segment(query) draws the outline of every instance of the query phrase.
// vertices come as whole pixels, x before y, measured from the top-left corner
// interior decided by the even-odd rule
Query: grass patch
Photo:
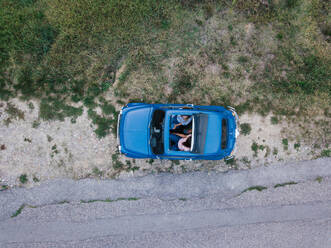
[[[88,112],[88,116],[92,121],[93,124],[97,126],[97,127],[94,131],[96,134],[98,138],[102,138],[106,136],[109,132],[114,121],[113,120],[113,119],[101,116],[91,109],[89,109]]]
[[[28,106],[31,111],[35,109],[34,105],[31,101],[30,103],[29,101]]]
[[[61,101],[57,99],[51,98],[47,98],[49,99],[43,98],[40,105],[39,116],[42,120],[57,120],[64,121],[64,118],[69,117],[71,117],[71,121],[74,122],[78,116],[82,115],[83,111],[83,107],[73,107],[69,105],[67,105]]]
[[[0,191],[3,191],[9,189],[9,186],[7,185],[1,185]]]
[[[241,64],[245,64],[249,61],[248,57],[244,56],[240,56],[238,59],[238,62]]]
[[[37,183],[38,182],[41,180],[39,179],[35,176],[33,176],[33,182]]]
[[[117,170],[122,169],[126,166],[120,161],[119,160],[119,154],[112,154],[112,162],[113,168]]]
[[[288,150],[288,139],[282,139],[283,148],[284,150]]]
[[[241,192],[244,193],[250,191],[256,190],[262,192],[260,191],[264,190],[268,188],[264,186],[258,186],[260,185],[257,186],[253,186],[246,189]]]
[[[240,126],[241,134],[245,135],[245,136],[250,134],[251,130],[251,125],[248,123],[244,123],[240,124]]]
[[[298,183],[292,181],[290,182],[288,182],[280,184],[276,184],[274,187],[274,188],[283,187],[289,185],[293,185]]]
[[[258,144],[254,141],[251,146],[251,149],[254,153],[254,155],[252,156],[257,157],[258,149],[259,148]]]
[[[321,183],[323,179],[323,177],[319,176],[315,178],[315,182],[316,181],[319,183]]]
[[[68,117],[74,123],[85,107],[89,109],[89,117],[95,127],[96,134],[100,139],[111,132],[116,133],[116,111],[109,102],[101,102],[100,97],[115,96],[114,102],[126,103],[131,99],[147,102],[166,102],[225,105],[235,106],[238,112],[257,112],[265,115],[271,111],[281,120],[281,116],[305,115],[312,117],[331,105],[331,97],[328,15],[326,1],[291,0],[281,1],[257,1],[253,0],[217,1],[130,0],[24,1],[3,0],[0,5],[0,98],[6,100],[16,97],[26,100],[41,100],[39,115],[41,120],[63,120]],[[9,118],[3,121],[9,126],[13,119]],[[276,118],[271,117],[271,124],[278,124]],[[97,112],[95,108],[101,108],[102,114]],[[33,127],[38,128],[38,122],[34,122]]]
[[[232,166],[236,164],[236,159],[235,158],[231,158],[231,159],[224,160],[225,162],[225,164],[230,165]]]
[[[99,177],[103,176],[104,172],[99,169],[98,167],[94,167],[92,171],[94,175]]]
[[[41,124],[40,121],[36,120],[34,120],[32,124],[32,128],[38,128],[40,125]]]
[[[135,201],[140,199],[135,197],[131,197],[126,199],[129,201]]]
[[[127,198],[118,198],[113,200],[109,198],[103,199],[105,200],[100,199],[86,200],[81,200],[80,203],[87,203],[102,202],[108,202],[108,203],[117,201],[121,201],[125,200],[130,201],[135,201],[140,199],[135,197],[134,197],[131,197]]]
[[[270,120],[271,120],[271,124],[276,125],[279,123],[279,118],[278,120],[277,116],[272,116]]]
[[[322,150],[321,153],[321,157],[331,157],[331,150],[329,149],[324,149],[326,150]]]
[[[151,166],[154,162],[154,159],[149,159],[148,162]]]
[[[21,176],[20,174],[19,181],[23,184],[25,184],[29,181],[28,180],[27,174],[22,174]]]
[[[8,102],[5,110],[8,114],[11,117],[9,118],[13,118],[19,120],[24,120],[24,112],[16,107],[15,105],[9,102]]]
[[[299,150],[299,149],[301,145],[300,143],[295,143],[294,145],[294,149]]]
[[[19,207],[20,208],[15,211],[17,212],[15,212],[11,215],[11,219],[12,218],[16,217],[21,214],[22,210],[25,208],[25,204],[23,204]]]

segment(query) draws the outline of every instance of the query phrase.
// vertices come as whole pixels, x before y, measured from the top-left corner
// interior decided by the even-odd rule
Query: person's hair
[[[183,144],[184,146],[190,148],[191,146],[191,136],[188,138],[187,139],[184,143],[183,141]]]

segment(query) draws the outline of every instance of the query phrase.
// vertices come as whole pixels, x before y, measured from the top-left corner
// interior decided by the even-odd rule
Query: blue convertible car
[[[198,159],[217,160],[225,158],[231,158],[233,154],[238,133],[238,117],[234,109],[231,107],[226,108],[218,106],[197,106],[190,104],[159,104],[129,103],[121,109],[118,119],[117,134],[117,140],[120,153],[132,158],[173,159],[186,159],[184,160]]]

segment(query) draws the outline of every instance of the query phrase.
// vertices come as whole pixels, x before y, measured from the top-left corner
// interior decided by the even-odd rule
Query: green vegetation
[[[5,110],[8,114],[10,116],[9,118],[11,119],[24,120],[24,112],[19,109],[13,104],[9,102],[8,101],[7,106]]]
[[[240,126],[241,134],[245,135],[249,135],[251,131],[251,125],[248,123],[244,123],[240,124]]]
[[[135,201],[140,199],[135,197],[129,197],[131,198],[127,198],[127,200],[131,201]]]
[[[20,174],[19,181],[23,184],[25,184],[29,181],[28,180],[27,174],[22,174],[21,176]]]
[[[233,166],[236,165],[236,159],[234,158],[229,159],[224,160],[225,162],[225,164]]]
[[[23,204],[19,207],[20,208],[16,210],[16,212],[12,214],[11,218],[17,217],[17,216],[21,214],[22,210],[25,208],[25,204]]]
[[[94,175],[99,177],[103,176],[104,172],[99,169],[100,168],[94,167],[92,171]]]
[[[238,62],[242,64],[244,64],[248,62],[248,58],[245,56],[241,56],[238,58]]]
[[[108,203],[112,202],[125,200],[130,201],[135,201],[140,199],[135,197],[130,197],[128,198],[118,198],[113,200],[109,198],[107,198],[103,200],[99,199],[87,200],[81,200],[80,203],[87,203],[102,202],[108,202]]]
[[[254,153],[254,157],[257,157],[258,149],[259,145],[258,147],[258,144],[254,141],[251,146],[251,148]]]
[[[125,165],[120,161],[119,160],[119,154],[115,153],[117,154],[112,154],[112,164],[114,169],[120,169],[125,167]]]
[[[38,178],[35,176],[33,176],[33,182],[37,183],[38,182],[40,181],[39,178]]]
[[[323,179],[323,177],[319,176],[315,178],[315,182],[316,181],[319,183],[321,183]]]
[[[254,190],[261,191],[267,189],[267,187],[263,186],[258,186],[260,185],[256,186],[253,186],[246,189],[241,192],[244,193],[248,191],[253,191]]]
[[[33,121],[32,126],[34,128],[38,128],[40,126],[40,122],[38,120],[34,120],[36,121]]]
[[[245,157],[242,157],[241,161],[249,168],[251,168],[251,161],[247,158],[249,157],[243,156]]]
[[[174,165],[180,165],[180,160],[173,160],[170,162]]]
[[[258,151],[259,150],[263,151],[266,147],[266,146],[262,145],[258,145],[254,140],[251,146],[251,148],[254,153],[254,155],[252,156],[257,157]],[[267,151],[266,156],[268,156],[270,152],[270,148],[268,147],[267,147]]]
[[[31,101],[30,103],[29,101],[28,106],[31,111],[35,109],[33,108],[35,108],[33,103]]]
[[[295,143],[294,145],[294,149],[299,150],[300,146],[301,146],[300,143]]]
[[[113,102],[122,104],[132,101],[230,105],[236,107],[239,113],[255,111],[265,115],[272,111],[271,124],[277,124],[281,116],[305,116],[313,118],[321,110],[329,114],[331,102],[331,85],[330,28],[327,0],[291,0],[273,1],[251,0],[159,0],[90,0],[29,0],[21,1],[3,0],[0,4],[0,99],[7,101],[15,97],[27,101],[30,110],[35,109],[30,99],[40,100],[39,116],[41,120],[63,120],[68,117],[73,124],[86,107],[97,136],[101,139],[111,132],[116,133],[117,112]],[[24,113],[8,105],[13,116],[3,121],[8,126],[14,119],[24,119]],[[40,125],[37,119],[32,125],[35,129]],[[244,129],[243,134],[248,135],[249,131]]]
[[[271,124],[276,125],[280,122],[279,121],[277,117],[278,116],[272,116],[271,119]]]
[[[283,187],[289,185],[293,185],[298,183],[292,181],[290,182],[288,182],[280,184],[276,184],[274,187],[274,188]]]
[[[1,185],[0,191],[3,191],[9,189],[9,186],[7,185]]]
[[[324,149],[326,150],[322,150],[321,155],[321,157],[331,157],[331,150],[329,149]]]
[[[47,99],[42,99],[40,106],[39,117],[44,120],[61,120],[63,121],[65,117],[72,117],[72,122],[75,122],[76,118],[81,115],[83,111],[82,107],[77,108],[65,104],[61,101],[53,98],[49,98]]]
[[[288,139],[282,139],[283,148],[284,150],[288,150]]]

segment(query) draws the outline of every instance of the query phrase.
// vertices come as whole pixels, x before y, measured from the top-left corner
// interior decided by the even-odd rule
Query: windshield
[[[164,152],[164,141],[163,143],[164,128],[165,112],[162,110],[155,110],[153,114],[152,119],[150,125],[150,142],[149,142],[153,153],[157,155],[158,154],[163,154]]]
[[[206,140],[206,136],[208,123],[208,116],[209,115],[200,113],[201,114],[195,114],[193,115],[193,119],[194,127],[192,136],[192,146],[191,151],[194,153],[203,154]]]

